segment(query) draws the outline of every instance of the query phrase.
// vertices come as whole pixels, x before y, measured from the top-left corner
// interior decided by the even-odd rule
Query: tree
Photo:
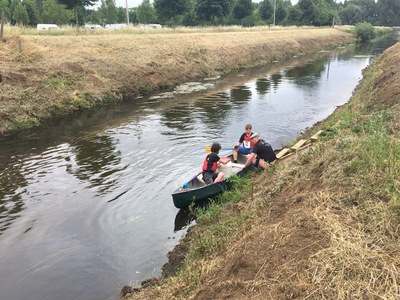
[[[286,17],[288,13],[286,6],[286,4],[281,0],[276,0],[276,4],[275,21],[277,23],[281,23]]]
[[[101,5],[98,10],[100,19],[102,24],[113,24],[117,23],[118,20],[117,9],[115,2],[115,0],[101,0]]]
[[[136,11],[136,9],[130,9],[129,12],[129,19],[131,23],[136,24],[138,23],[138,19]]]
[[[0,17],[2,12],[3,12],[7,15],[9,15],[10,11],[9,10],[9,5],[8,0],[0,0]]]
[[[36,0],[37,7],[39,12],[39,17],[41,17],[43,10],[43,1],[41,0]]]
[[[339,12],[342,24],[347,25],[354,25],[358,23],[362,22],[362,12],[360,7],[352,3],[348,3],[345,7],[340,9]]]
[[[215,18],[218,17],[224,17],[228,15],[229,15],[232,5],[232,1],[230,0],[197,0],[195,9],[197,17],[202,20],[212,21],[212,23],[215,23]]]
[[[259,14],[262,20],[267,21],[268,21],[272,18],[274,10],[273,6],[270,0],[263,0],[260,4],[259,10]]]
[[[300,9],[298,5],[293,5],[295,6],[289,7],[287,19],[290,24],[297,25],[301,25],[301,21],[303,13],[301,9]]]
[[[155,23],[156,21],[157,20],[155,11],[153,7],[150,3],[150,0],[143,0],[142,4],[138,6],[136,11],[138,20],[140,24],[141,23],[144,24]]]
[[[251,15],[253,11],[253,4],[251,0],[238,0],[238,1],[234,7],[233,10],[233,15],[235,19],[239,19],[240,20],[245,18]]]
[[[154,6],[158,19],[164,21],[172,20],[172,21],[174,28],[176,24],[176,17],[182,15],[187,11],[188,11],[189,7],[187,0],[154,0]]]
[[[122,7],[118,7],[116,8],[117,12],[117,23],[127,23],[126,8]],[[129,23],[132,23],[132,21],[129,17]],[[128,12],[129,14],[129,11]]]
[[[39,11],[37,7],[37,3],[33,0],[24,0],[23,4],[26,8],[28,14],[29,20],[28,25],[32,26],[36,26],[39,22],[40,24],[40,15]]]
[[[318,26],[324,26],[331,25],[332,21],[332,12],[331,14],[332,9],[328,6],[325,0],[316,0],[315,3],[316,3],[315,7],[316,9],[314,17],[313,25]]]
[[[377,2],[380,6],[378,10],[380,14],[380,25],[385,26],[400,26],[400,0],[381,0]]]
[[[43,0],[43,8],[42,19],[44,23],[57,24],[61,25],[62,24],[66,24],[70,21],[69,20],[73,18],[73,12],[70,11],[65,8],[65,5],[60,4],[55,0]]]
[[[329,7],[325,0],[299,0],[298,4],[303,13],[302,16],[302,23],[303,25],[326,26],[331,24],[332,18],[332,8]]]
[[[91,9],[85,9],[85,16],[84,14],[85,23],[94,24],[100,24],[105,25],[101,23],[100,18],[99,9],[95,10]]]
[[[197,26],[199,23],[197,16],[194,10],[190,10],[192,11],[187,12],[183,17],[181,21],[181,24],[184,26]]]
[[[367,22],[373,24],[373,23],[377,24],[378,8],[377,10],[376,4],[374,0],[353,0],[352,3],[359,6],[361,9],[363,22]]]
[[[29,22],[29,18],[28,13],[24,5],[20,2],[16,4],[13,14],[13,18],[17,24],[23,25],[27,25]]]
[[[87,6],[93,6],[98,1],[96,0],[58,0],[59,3],[65,5],[67,9],[70,9],[74,11],[75,16],[76,26],[80,25],[79,24],[79,20],[78,16],[79,8],[80,8],[84,9]]]

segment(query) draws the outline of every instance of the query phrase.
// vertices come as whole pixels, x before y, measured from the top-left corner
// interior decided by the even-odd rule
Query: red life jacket
[[[250,136],[245,135],[244,137],[244,141],[248,142],[250,143],[250,147],[248,148],[254,148],[254,143],[252,139],[251,140]],[[246,144],[245,142],[244,145]]]
[[[208,163],[208,159],[210,154],[208,154],[204,160],[202,169],[203,171],[203,172],[207,170]],[[218,163],[216,162],[214,162],[212,166],[212,171],[215,172],[218,166]]]

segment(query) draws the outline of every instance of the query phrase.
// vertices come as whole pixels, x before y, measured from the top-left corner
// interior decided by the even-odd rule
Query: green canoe
[[[243,176],[248,169],[244,170],[242,169],[247,157],[239,155],[238,164],[229,163],[221,169],[226,175],[222,181],[217,183],[214,183],[207,185],[205,183],[202,179],[202,174],[201,172],[194,176],[188,181],[183,185],[177,189],[172,193],[173,202],[175,206],[180,209],[188,207],[191,203],[199,203],[210,198],[212,198],[220,194],[224,191],[232,187],[233,182],[228,180],[229,177],[235,175],[239,176]],[[251,168],[252,165],[248,166]]]

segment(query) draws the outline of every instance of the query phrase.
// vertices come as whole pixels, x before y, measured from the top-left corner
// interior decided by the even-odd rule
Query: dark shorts
[[[218,174],[219,173],[205,172],[203,174],[203,179],[204,181],[207,185],[213,183],[216,178],[217,178]]]
[[[238,147],[238,152],[242,154],[246,155],[251,153],[253,148]]]

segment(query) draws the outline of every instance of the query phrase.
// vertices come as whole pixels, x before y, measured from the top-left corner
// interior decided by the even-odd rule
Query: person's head
[[[218,143],[213,143],[211,147],[211,152],[216,153],[218,154],[219,152],[220,149],[221,151],[221,145]]]
[[[246,133],[251,133],[252,129],[252,125],[250,124],[246,124],[245,129]]]
[[[250,138],[256,143],[260,138],[260,135],[257,133],[253,133]]]

